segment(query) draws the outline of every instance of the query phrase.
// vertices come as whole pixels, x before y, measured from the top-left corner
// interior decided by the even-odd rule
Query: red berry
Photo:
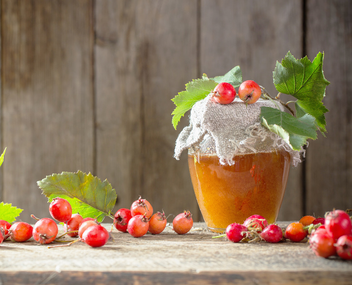
[[[3,228],[0,228],[0,245],[5,239],[5,234]]]
[[[317,218],[311,223],[315,225],[320,223],[322,225],[326,224],[325,223],[325,218],[321,217]]]
[[[13,224],[8,231],[11,239],[14,241],[18,242],[22,242],[26,241],[32,237],[33,228],[30,224],[23,222],[17,222]]]
[[[283,236],[282,230],[278,225],[272,224],[268,226],[261,232],[260,236],[267,242],[274,243],[276,243],[282,240]]]
[[[78,232],[79,238],[80,236],[81,240],[84,233],[89,227],[97,225],[97,223],[94,219],[92,220],[89,219],[84,222],[80,224]]]
[[[303,240],[307,235],[307,230],[305,230],[303,225],[301,223],[297,222],[292,222],[286,229],[285,236],[288,240],[289,239],[294,242],[299,242]]]
[[[343,259],[350,260],[352,260],[352,235],[343,235],[337,240],[336,247],[337,254]]]
[[[173,228],[176,233],[181,234],[185,234],[190,231],[191,227],[192,229],[193,224],[192,213],[191,215],[190,211],[184,211],[184,212],[179,214],[174,218],[173,223]]]
[[[93,225],[86,229],[83,234],[82,239],[84,242],[92,247],[100,247],[106,244],[109,238],[109,233],[103,226],[99,225]]]
[[[8,237],[8,230],[10,229],[11,225],[10,223],[4,220],[0,220],[0,228],[4,229],[3,230],[4,238],[5,241]]]
[[[247,104],[252,104],[254,103],[260,98],[261,94],[261,89],[260,87],[255,81],[251,80],[247,80],[242,83],[239,88],[238,93],[239,98]]]
[[[122,232],[127,232],[127,228],[128,224],[129,221],[132,217],[130,209],[122,208],[115,213],[114,220],[114,222],[113,222],[117,230],[121,231]]]
[[[72,214],[72,208],[70,204],[66,199],[60,198],[54,198],[49,207],[49,211],[52,217],[57,220],[57,221],[66,223],[71,218]]]
[[[33,236],[34,240],[35,240],[42,244],[48,244],[54,241],[58,233],[58,227],[54,220],[53,220],[49,218],[43,218],[36,222],[33,229]]]
[[[212,94],[211,100],[216,103],[224,104],[228,104],[232,102],[234,99],[236,95],[236,92],[234,87],[229,83],[225,82],[222,82],[218,84],[213,91]]]
[[[137,238],[140,237],[144,236],[148,231],[149,227],[149,222],[147,218],[145,216],[141,215],[136,215],[131,218],[128,223],[128,231],[132,236]]]
[[[240,224],[236,223],[233,223],[226,227],[226,235],[229,240],[235,243],[240,242],[245,236],[247,229],[246,227]]]
[[[164,212],[157,212],[157,213],[153,215],[149,221],[149,232],[152,234],[159,234],[165,229],[167,222],[167,220]]]
[[[131,213],[132,217],[138,215],[147,216],[145,217],[149,219],[152,216],[153,212],[153,208],[149,202],[145,199],[142,199],[140,196],[139,199],[133,202],[131,206]]]
[[[268,222],[267,221],[263,216],[259,215],[253,215],[249,217],[244,221],[243,226],[244,226],[249,230],[254,230],[258,232],[261,232],[264,228],[268,226]]]
[[[351,232],[352,227],[352,223],[350,218],[348,214],[344,211],[340,210],[334,210],[328,214],[325,219],[325,226],[328,233],[336,240],[341,236],[345,235],[349,235]]]
[[[82,216],[79,214],[73,214],[70,220],[68,220],[66,224],[64,224],[65,231],[69,232],[66,234],[71,237],[75,237],[79,235],[78,234],[79,227],[83,220]]]
[[[336,249],[334,245],[334,241],[333,237],[331,237],[325,229],[318,229],[312,234],[309,240],[310,247],[312,248],[316,255],[322,257],[326,258],[330,256],[335,255],[336,251]]]

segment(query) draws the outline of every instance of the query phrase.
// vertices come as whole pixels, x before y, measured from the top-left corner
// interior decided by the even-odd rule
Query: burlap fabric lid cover
[[[191,153],[212,154],[216,154],[219,158],[221,164],[234,164],[233,158],[235,155],[242,154],[273,151],[274,149],[283,148],[290,153],[292,163],[295,167],[300,161],[305,150],[295,151],[279,136],[262,126],[260,120],[260,108],[264,106],[276,108],[281,108],[281,106],[269,100],[260,99],[255,103],[247,106],[240,99],[236,98],[231,104],[223,105],[210,101],[210,95],[206,98],[196,103],[191,110],[190,119],[190,124],[181,131],[176,141],[175,152],[174,158],[179,159],[182,152],[188,148]]]

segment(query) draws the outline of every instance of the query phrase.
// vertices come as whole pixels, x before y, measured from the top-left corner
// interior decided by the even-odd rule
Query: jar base
[[[220,228],[215,228],[207,226],[207,229],[212,232],[217,233],[225,233],[226,229]]]

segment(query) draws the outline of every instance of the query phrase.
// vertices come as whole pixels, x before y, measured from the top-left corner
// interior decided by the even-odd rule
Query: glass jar
[[[220,164],[218,156],[206,154],[195,153],[190,150],[188,156],[188,161],[191,178],[196,198],[204,220],[211,231],[218,232],[224,232],[227,226],[232,223],[242,223],[251,215],[258,214],[266,218],[269,223],[274,223],[278,215],[284,194],[289,172],[291,159],[289,153],[283,149],[277,149],[269,152],[262,152],[239,155],[235,156],[233,165],[224,165]]]

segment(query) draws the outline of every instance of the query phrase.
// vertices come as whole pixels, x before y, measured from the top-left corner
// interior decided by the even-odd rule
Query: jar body
[[[277,218],[285,191],[291,160],[290,154],[283,149],[277,149],[267,152],[261,152],[237,155],[233,159],[234,165],[221,165],[216,154],[207,154],[193,153],[189,152],[188,159],[191,178],[198,204],[205,222],[210,230],[216,232],[224,232],[227,226],[232,223],[243,223],[245,219],[252,215],[257,214],[261,215],[267,219],[268,223],[274,223]]]

